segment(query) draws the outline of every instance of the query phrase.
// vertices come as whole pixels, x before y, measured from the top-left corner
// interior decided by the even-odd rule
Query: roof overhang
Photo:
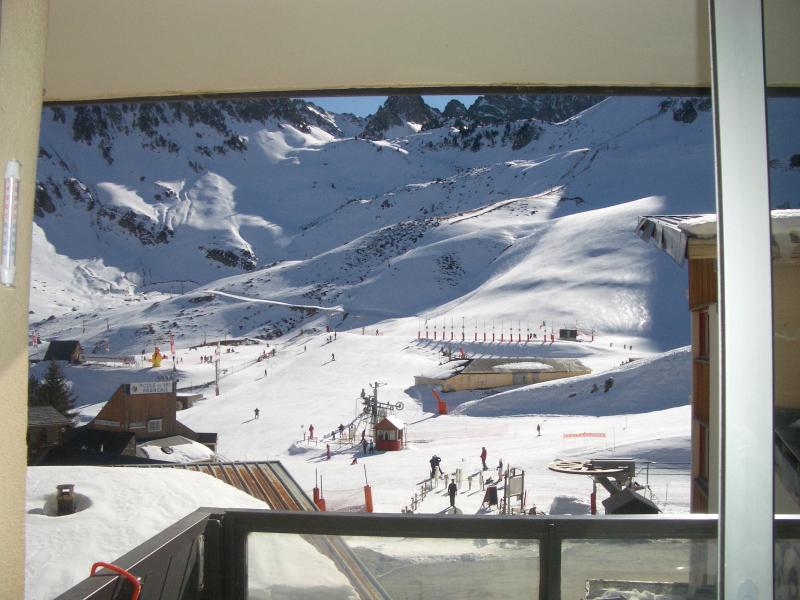
[[[506,0],[494,3],[483,0],[410,0],[400,3],[353,0],[292,2],[273,0],[49,0],[44,96],[46,102],[255,93],[286,93],[296,95],[374,91],[469,88],[584,89],[595,92],[684,90],[688,94],[710,89],[708,6],[706,0],[621,0],[593,2],[582,0]],[[764,0],[767,74],[770,86],[795,87],[800,83],[800,3],[793,0]]]
[[[636,229],[636,234],[645,241],[649,241],[663,250],[679,264],[683,264],[685,259],[715,259],[717,255],[717,214],[681,215],[647,216],[640,217]],[[800,210],[796,209],[771,211],[772,260],[800,262]]]

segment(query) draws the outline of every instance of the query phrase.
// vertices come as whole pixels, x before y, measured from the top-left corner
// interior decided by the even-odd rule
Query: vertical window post
[[[720,489],[719,598],[767,599],[773,597],[773,356],[770,227],[762,5],[759,0],[710,0],[718,224],[718,254],[721,266],[719,279],[721,363],[720,376]]]

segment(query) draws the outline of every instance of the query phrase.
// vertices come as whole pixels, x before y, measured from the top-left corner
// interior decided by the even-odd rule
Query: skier
[[[335,356],[333,352],[331,355],[331,361],[335,361]]]
[[[487,451],[485,447],[482,447],[482,450],[480,456],[482,463],[482,469],[484,470],[488,470],[487,464],[486,463],[487,455],[488,455]]]
[[[326,444],[326,459],[329,460],[330,460],[331,454],[330,444]]]
[[[367,439],[362,439],[362,446],[363,454],[366,455],[367,453],[368,444],[366,440]]]
[[[457,491],[457,486],[453,478],[448,487],[448,492],[450,500],[450,506],[455,508],[455,498]]]
[[[370,440],[369,445],[369,454],[374,454],[375,450],[375,445],[373,440]]]
[[[343,438],[344,425],[342,424],[340,424],[338,428],[339,429],[340,437],[341,438]]]
[[[308,429],[309,431],[309,440],[311,440],[313,438],[314,434],[314,428],[313,424],[310,424]]]
[[[541,435],[541,425],[539,424],[537,424],[537,437]]]
[[[260,412],[259,408],[255,408],[254,411],[254,419],[259,419],[259,416]]]

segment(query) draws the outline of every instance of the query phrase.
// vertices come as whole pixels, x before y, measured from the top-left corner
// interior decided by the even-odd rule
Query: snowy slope
[[[660,351],[687,342],[687,326],[673,326],[682,316],[683,274],[629,233],[642,212],[700,212],[713,209],[710,114],[701,110],[693,123],[680,122],[654,98],[616,98],[603,101],[562,124],[520,122],[455,130],[448,126],[386,141],[336,137],[336,116],[308,108],[326,129],[283,122],[278,117],[246,122],[224,114],[226,139],[208,125],[166,118],[153,129],[168,145],[158,146],[151,135],[134,127],[136,111],[131,109],[96,148],[76,141],[72,113],[44,115],[40,177],[53,209],[37,219],[44,234],[34,253],[36,264],[54,263],[61,256],[78,264],[34,272],[32,321],[40,323],[47,313],[75,312],[66,319],[39,325],[45,336],[74,336],[98,307],[141,304],[141,291],[156,289],[176,293],[204,286],[263,300],[340,307],[369,326],[386,316],[541,320],[627,334]],[[132,352],[147,336],[130,336],[135,330],[166,329],[193,343],[202,340],[203,332],[270,337],[300,324],[306,316],[273,307],[253,315],[224,302],[224,319],[203,310],[187,323],[186,299],[177,298],[157,321],[134,308],[106,317],[129,324],[127,330],[97,331],[120,351]],[[52,289],[89,289],[54,302]],[[520,130],[535,129],[526,145],[515,147]],[[576,283],[587,269],[596,271],[591,281]],[[92,290],[104,290],[105,301],[96,300]],[[551,220],[572,215],[578,220]]]

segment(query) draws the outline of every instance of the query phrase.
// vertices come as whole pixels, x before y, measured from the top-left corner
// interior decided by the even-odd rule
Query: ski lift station
[[[570,358],[544,358],[533,357],[525,358],[476,359],[451,361],[427,372],[415,377],[415,385],[438,385],[445,392],[488,389],[518,385],[527,385],[588,374],[592,371],[578,359]]]
[[[404,442],[404,437],[405,423],[398,418],[393,416],[387,416],[375,425],[376,450],[388,450],[393,451],[402,449]]]

